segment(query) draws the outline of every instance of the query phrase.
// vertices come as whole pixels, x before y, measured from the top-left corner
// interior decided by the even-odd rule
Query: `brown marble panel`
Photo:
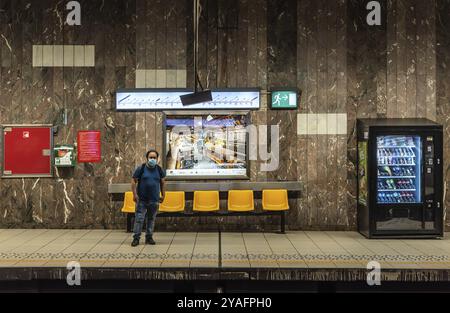
[[[24,101],[27,101],[23,97],[22,91],[24,82],[22,76],[23,78],[23,70],[22,66],[24,61],[28,60],[23,58],[23,53],[22,49],[23,43],[23,27],[20,20],[17,19],[17,15],[14,14],[12,22],[9,26],[10,30],[10,36],[6,37],[7,41],[8,48],[11,47],[11,68],[13,76],[11,81],[12,95],[12,109],[14,113],[13,118],[15,122],[18,122],[25,117],[24,114]]]
[[[356,34],[358,29],[355,27],[354,14],[350,6],[351,4],[355,5],[356,1],[347,1],[347,39],[348,43],[347,58],[347,102],[346,106],[347,116],[347,171],[347,192],[346,207],[347,209],[356,208],[356,162],[356,124],[357,112],[359,109],[360,88],[358,86],[359,81],[358,80],[358,52],[359,42]],[[347,215],[345,219],[349,222],[351,220],[351,216]]]
[[[268,85],[272,88],[292,86],[296,79],[296,49],[297,45],[296,41],[297,37],[296,7],[297,3],[294,1],[286,1],[284,2],[268,1],[268,22],[271,26],[267,33],[268,43]],[[277,180],[289,180],[296,177],[296,139],[292,140],[291,134],[296,134],[296,112],[290,110],[286,111],[277,111],[268,111],[268,117],[269,125],[279,125],[279,166],[277,170],[272,173],[268,173],[268,177]],[[285,40],[282,38],[291,38],[291,40]]]
[[[142,65],[147,65],[145,63],[145,34],[139,32],[145,28],[143,24],[138,26],[137,22],[145,22],[146,4],[133,1],[128,1],[126,6],[127,12],[127,18],[135,19],[136,23],[130,23],[126,28],[125,54],[126,58],[126,67],[125,88],[136,88],[136,70],[140,67],[142,70]],[[135,139],[131,149],[129,148],[126,155],[126,160],[128,179],[129,180],[136,165],[141,163],[142,156],[145,152],[145,112],[126,113],[127,124],[129,129],[129,136]],[[137,57],[140,52],[139,58]]]
[[[426,54],[427,74],[427,80],[426,84],[427,88],[426,105],[426,117],[432,120],[436,120],[436,25],[437,21],[436,16],[437,12],[436,7],[436,0],[431,0],[427,7],[428,16],[427,27],[428,36],[427,37],[427,50]]]
[[[121,168],[118,175],[124,180],[128,181],[135,167],[136,149],[135,145],[136,131],[136,117],[135,113],[125,112],[116,112],[116,119],[118,126],[117,130],[116,143],[119,147],[121,162]],[[118,57],[120,58],[123,52],[125,56],[125,67],[116,67],[116,88],[133,88],[135,85],[135,65],[133,61],[135,58],[134,49],[126,48],[131,46],[135,47],[135,30],[124,25],[120,25],[117,30],[118,34],[123,33],[127,34],[127,37],[117,35],[118,45],[123,47],[124,50],[119,53]]]
[[[155,145],[154,147],[158,152],[162,153],[163,149],[163,117],[164,119],[163,113],[159,112],[155,112],[155,130],[154,128],[155,135]]]
[[[146,48],[145,55],[146,58],[145,63],[146,69],[156,69],[156,52],[157,48],[156,41],[156,36],[157,32],[156,30],[157,26],[156,21],[156,16],[157,14],[155,5],[147,5],[146,11],[145,23],[146,26],[144,44],[145,42],[145,50]]]
[[[417,97],[416,116],[419,117],[426,117],[426,61],[427,39],[428,34],[427,29],[427,3],[424,1],[416,1],[417,28],[416,57],[417,59],[416,70],[417,75],[416,79],[417,89],[416,93]]]
[[[318,10],[316,14],[318,25],[318,32],[317,39],[318,43],[317,66],[317,105],[315,113],[323,114],[327,112],[329,103],[327,98],[328,94],[328,89],[327,74],[329,70],[327,67],[327,56],[328,38],[327,33],[328,29],[327,22],[327,1],[321,0],[318,3]],[[334,165],[327,163],[329,152],[327,148],[328,139],[328,135],[317,135],[317,188],[314,192],[318,200],[317,213],[317,223],[320,225],[324,225],[328,224],[328,216],[330,208],[327,204],[327,178],[329,169]],[[326,122],[322,125],[318,125],[318,132],[322,126],[327,130],[327,124]]]
[[[157,34],[156,15],[158,14],[157,9],[154,5],[147,5],[146,16],[146,35],[145,40],[146,44],[145,49],[146,63],[146,69],[156,69],[156,53],[157,47],[156,42]],[[155,147],[156,139],[155,132],[156,120],[154,112],[145,112],[145,138],[144,153],[149,149]],[[150,77],[147,77],[146,88],[156,88],[156,79],[150,79]],[[145,161],[145,157],[141,155],[137,155],[136,159],[136,163],[141,163]]]
[[[347,102],[347,34],[346,30],[347,24],[347,18],[346,1],[342,0],[338,1],[337,12],[337,100],[337,104],[336,111],[339,113],[347,112],[346,108]],[[336,154],[337,158],[337,216],[336,225],[348,225],[347,215],[349,211],[354,211],[355,207],[347,207],[347,136],[343,135],[338,135],[337,150]]]
[[[166,10],[167,8],[166,1],[159,0],[155,0],[154,5],[156,12],[154,16],[156,24],[156,30],[155,28],[156,36],[156,69],[167,69],[167,57],[166,53],[167,49],[166,32],[167,23],[166,25]]]
[[[250,4],[248,0],[243,0],[239,1],[239,5],[238,9],[239,15],[238,14],[239,19],[238,21],[239,29],[238,29],[235,43],[237,46],[237,87],[248,87],[248,76],[247,72],[248,62],[248,43],[249,21],[249,10]]]
[[[245,56],[247,63],[246,70],[247,68],[247,84],[249,87],[253,87],[257,86],[257,56],[258,58],[257,51],[257,11],[258,9],[253,1],[251,1],[248,6],[248,12],[247,37],[247,55]]]
[[[386,0],[381,2],[382,12],[382,25],[377,27],[376,31],[372,40],[376,45],[376,62],[375,60],[376,77],[374,78],[376,81],[376,99],[374,99],[376,106],[376,118],[386,118],[388,110],[387,107],[387,96],[388,98],[387,89],[388,89],[387,82],[387,43],[387,31],[388,33],[387,17],[388,13],[387,12],[388,1]]]
[[[356,221],[356,205],[351,197],[347,197],[347,187],[348,183],[347,172],[347,137],[343,135],[337,135],[337,149],[336,154],[338,155],[337,160],[337,215],[336,226],[346,226],[355,227],[355,224],[350,224],[350,221]],[[348,204],[350,198],[351,200],[351,205]]]
[[[307,113],[317,113],[318,101],[318,97],[317,93],[318,87],[317,59],[318,57],[318,43],[317,39],[318,35],[318,21],[317,16],[318,8],[318,4],[315,2],[310,4],[310,13],[306,18],[308,27],[307,32],[308,36],[307,67],[307,79],[305,103],[307,109]],[[307,171],[308,183],[305,196],[307,197],[307,203],[309,210],[309,215],[308,226],[317,225],[318,221],[318,212],[319,202],[316,191],[320,189],[317,183],[318,175],[317,168],[319,163],[318,160],[318,135],[309,135],[307,146],[307,150],[308,166]],[[308,123],[308,127],[313,127],[315,126]]]
[[[57,195],[61,195],[58,180],[45,179],[39,182],[39,189],[35,188],[34,196],[39,200],[38,210],[41,214],[42,223],[45,225],[51,225],[51,227],[57,227],[62,224],[63,220],[56,217],[63,211],[62,203]],[[63,125],[63,115],[64,109],[68,109],[69,105],[66,101],[65,94],[65,79],[63,67],[55,67],[53,70],[53,79],[51,82],[53,91],[51,104],[53,109],[53,121],[58,127],[58,131],[54,138],[54,144],[73,144],[73,141],[66,141],[68,132],[66,125]],[[57,18],[66,8],[60,3],[52,7],[52,15],[56,18],[52,32],[54,44],[60,45],[64,43],[64,27],[62,19]],[[58,169],[54,168],[55,176]]]
[[[193,26],[194,28],[193,19],[193,14],[186,13],[185,19],[186,23],[186,36],[185,34],[186,42],[186,57],[185,61],[186,61],[187,81],[187,85],[190,89],[194,87],[194,60],[193,45],[194,37]],[[185,4],[185,12],[193,12],[193,2],[187,1]],[[217,58],[217,68],[219,65],[219,58]],[[218,28],[216,23],[215,27]],[[217,36],[217,42],[219,39]]]
[[[1,65],[3,68],[7,68],[11,67],[12,59],[12,52],[10,47],[10,43],[9,43],[12,38],[11,28],[7,24],[3,24],[0,26],[1,28],[1,32],[6,39],[7,37],[7,40],[2,40],[0,46],[2,58],[1,61]]]
[[[109,210],[108,201],[108,196],[107,191],[104,187],[108,185],[108,177],[111,177],[110,166],[105,160],[106,154],[104,150],[105,148],[105,143],[102,143],[102,162],[94,165],[90,180],[93,185],[94,193],[88,194],[92,197],[87,199],[89,200],[92,206],[93,217],[92,218],[94,225],[104,225],[105,211]],[[94,96],[94,101],[91,106],[93,107],[93,115],[95,119],[92,127],[101,131],[102,141],[105,141],[104,137],[106,137],[110,130],[109,129],[105,122],[105,111],[106,100],[104,95],[105,85],[105,75],[106,71],[104,67],[94,67],[90,72],[91,73],[90,82]],[[109,173],[109,176],[105,177],[104,173]]]
[[[396,38],[397,16],[397,0],[387,0],[387,69],[387,118],[396,118],[399,114],[399,109],[397,105],[397,42]]]
[[[166,53],[167,65],[166,69],[177,69],[177,53],[176,55],[177,47],[177,5],[176,7],[177,0],[167,0],[163,2],[167,3],[166,4],[165,16],[166,30]]]
[[[407,10],[406,17],[406,21],[408,21],[406,27],[406,59],[407,64],[406,81],[407,94],[406,99],[406,117],[412,118],[416,117],[417,97],[417,76],[416,72],[417,70],[416,66],[417,62],[417,15],[416,0],[407,0],[405,5]]]
[[[308,37],[306,19],[308,8],[308,1],[299,1],[297,5],[297,86],[300,92],[299,97],[299,109],[297,113],[307,113],[307,109],[305,101],[307,97],[307,69]],[[305,193],[308,187],[308,178],[307,174],[308,164],[308,156],[307,151],[308,141],[308,137],[303,135],[297,135],[297,175],[296,180],[301,181],[305,189],[305,190],[297,201],[297,207],[298,213],[295,225],[302,228],[308,225],[309,215],[309,210],[307,200]]]
[[[177,63],[176,68],[180,70],[181,69],[186,69],[186,64],[187,44],[186,40],[187,32],[187,19],[189,16],[187,9],[187,3],[184,1],[180,2],[177,2],[176,11],[177,16],[176,19],[177,28],[176,31],[176,55]],[[215,24],[211,21],[210,27],[214,29]],[[210,51],[207,55],[216,55],[212,52],[217,50]],[[211,62],[211,66],[215,66],[217,62]],[[210,42],[210,48],[215,46]],[[210,20],[211,16],[208,12],[208,17]],[[210,5],[210,2],[208,2],[208,10]],[[210,37],[215,38],[217,37],[208,35]],[[217,9],[216,12],[217,15]]]
[[[227,85],[227,60],[226,56],[227,52],[227,32],[222,28],[218,27],[217,42],[218,47],[217,70],[217,88],[225,88]],[[223,10],[220,9],[222,4],[219,0],[218,15],[218,22],[224,19],[224,15]]]
[[[397,117],[401,117],[403,118],[407,116],[407,87],[406,83],[407,65],[407,51],[406,28],[407,23],[406,21],[407,9],[407,5],[406,0],[397,0],[397,27],[396,31],[397,51],[397,102],[399,113]]]
[[[90,189],[85,189],[85,185],[91,185],[90,180],[91,180],[89,172],[92,172],[92,165],[85,163],[78,163],[74,170],[73,179],[61,181],[61,186],[63,190],[61,194],[65,196],[66,192],[68,196],[63,199],[64,213],[64,221],[70,225],[84,225],[86,216],[85,210],[89,210],[87,201],[86,200],[86,194],[90,192]],[[88,74],[87,70],[83,68],[79,68],[74,71],[74,86],[72,104],[73,105],[71,122],[75,124],[74,131],[75,137],[80,130],[91,130],[90,125],[90,118],[86,111],[87,110],[86,99],[85,88],[87,88],[87,78]]]
[[[263,0],[255,0],[256,4],[257,18],[257,56],[258,54],[257,63],[257,75],[258,79],[257,86],[264,90],[267,89],[267,34],[268,30],[267,17],[267,1]]]
[[[206,84],[208,71],[207,65],[208,61],[208,47],[210,40],[214,42],[214,38],[208,38],[208,27],[209,21],[207,13],[204,11],[208,10],[208,1],[201,0],[200,4],[203,13],[201,13],[199,21],[199,43],[197,59],[197,69],[200,81],[204,85]]]
[[[443,171],[445,187],[444,192],[444,200],[446,213],[445,218],[445,225],[447,232],[450,227],[450,218],[448,212],[450,205],[450,160],[448,156],[450,155],[450,107],[449,103],[450,95],[450,35],[448,31],[450,24],[450,1],[438,0],[436,4],[436,43],[436,58],[437,92],[436,98],[437,108],[436,106],[437,122],[444,124],[444,160]]]
[[[238,52],[240,43],[239,41],[238,32],[243,25],[239,24],[239,18],[247,13],[241,12],[240,1],[236,0],[229,0],[220,2],[219,3],[219,28],[223,29],[225,33],[225,43],[226,55],[222,55],[226,60],[226,70],[225,72],[227,79],[226,87],[231,88],[239,87],[238,84]]]
[[[140,70],[146,69],[146,34],[147,36],[146,29],[146,0],[137,0],[136,3],[137,8],[136,27],[136,69],[142,69]]]
[[[338,3],[333,1],[334,2],[328,2],[326,13],[327,17],[327,37],[326,41],[327,45],[327,85],[326,90],[327,113],[338,113],[337,108],[337,37]],[[327,172],[326,187],[326,196],[327,224],[332,226],[336,225],[337,217],[337,151],[337,136],[332,134],[327,136],[326,161]],[[327,129],[332,132],[334,127],[328,124],[327,125]]]

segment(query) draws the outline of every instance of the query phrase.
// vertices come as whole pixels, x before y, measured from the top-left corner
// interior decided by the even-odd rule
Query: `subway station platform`
[[[368,271],[366,267],[369,261],[380,262],[382,282],[410,282],[426,283],[435,282],[448,283],[450,279],[450,238],[448,233],[444,239],[430,240],[368,240],[356,232],[288,232],[284,234],[269,233],[169,232],[156,232],[154,238],[157,244],[153,246],[141,244],[137,247],[130,247],[131,235],[121,230],[91,230],[1,229],[0,234],[0,285],[27,283],[39,281],[64,283],[68,274],[67,263],[73,260],[80,263],[83,281],[215,281],[314,282],[365,282]]]

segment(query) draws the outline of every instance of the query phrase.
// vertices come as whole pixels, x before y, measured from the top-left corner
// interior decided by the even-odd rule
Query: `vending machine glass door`
[[[421,136],[408,135],[390,135],[386,136],[378,136],[376,143],[377,164],[376,199],[379,209],[378,208],[377,228],[389,230],[404,229],[419,229],[423,228],[422,203],[422,140]]]
[[[379,204],[417,203],[422,203],[421,194],[421,164],[422,144],[420,136],[379,136],[377,140],[377,200]]]

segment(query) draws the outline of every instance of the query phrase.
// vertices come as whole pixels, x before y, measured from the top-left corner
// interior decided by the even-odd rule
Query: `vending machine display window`
[[[421,182],[422,144],[420,136],[379,136],[377,139],[377,190],[377,200],[379,204],[412,203],[421,203]]]

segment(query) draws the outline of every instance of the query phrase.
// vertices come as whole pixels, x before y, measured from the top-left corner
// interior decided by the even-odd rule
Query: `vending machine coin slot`
[[[427,166],[425,170],[425,194],[426,196],[433,195],[434,193],[434,177],[433,172],[434,174],[433,167],[429,166]]]

